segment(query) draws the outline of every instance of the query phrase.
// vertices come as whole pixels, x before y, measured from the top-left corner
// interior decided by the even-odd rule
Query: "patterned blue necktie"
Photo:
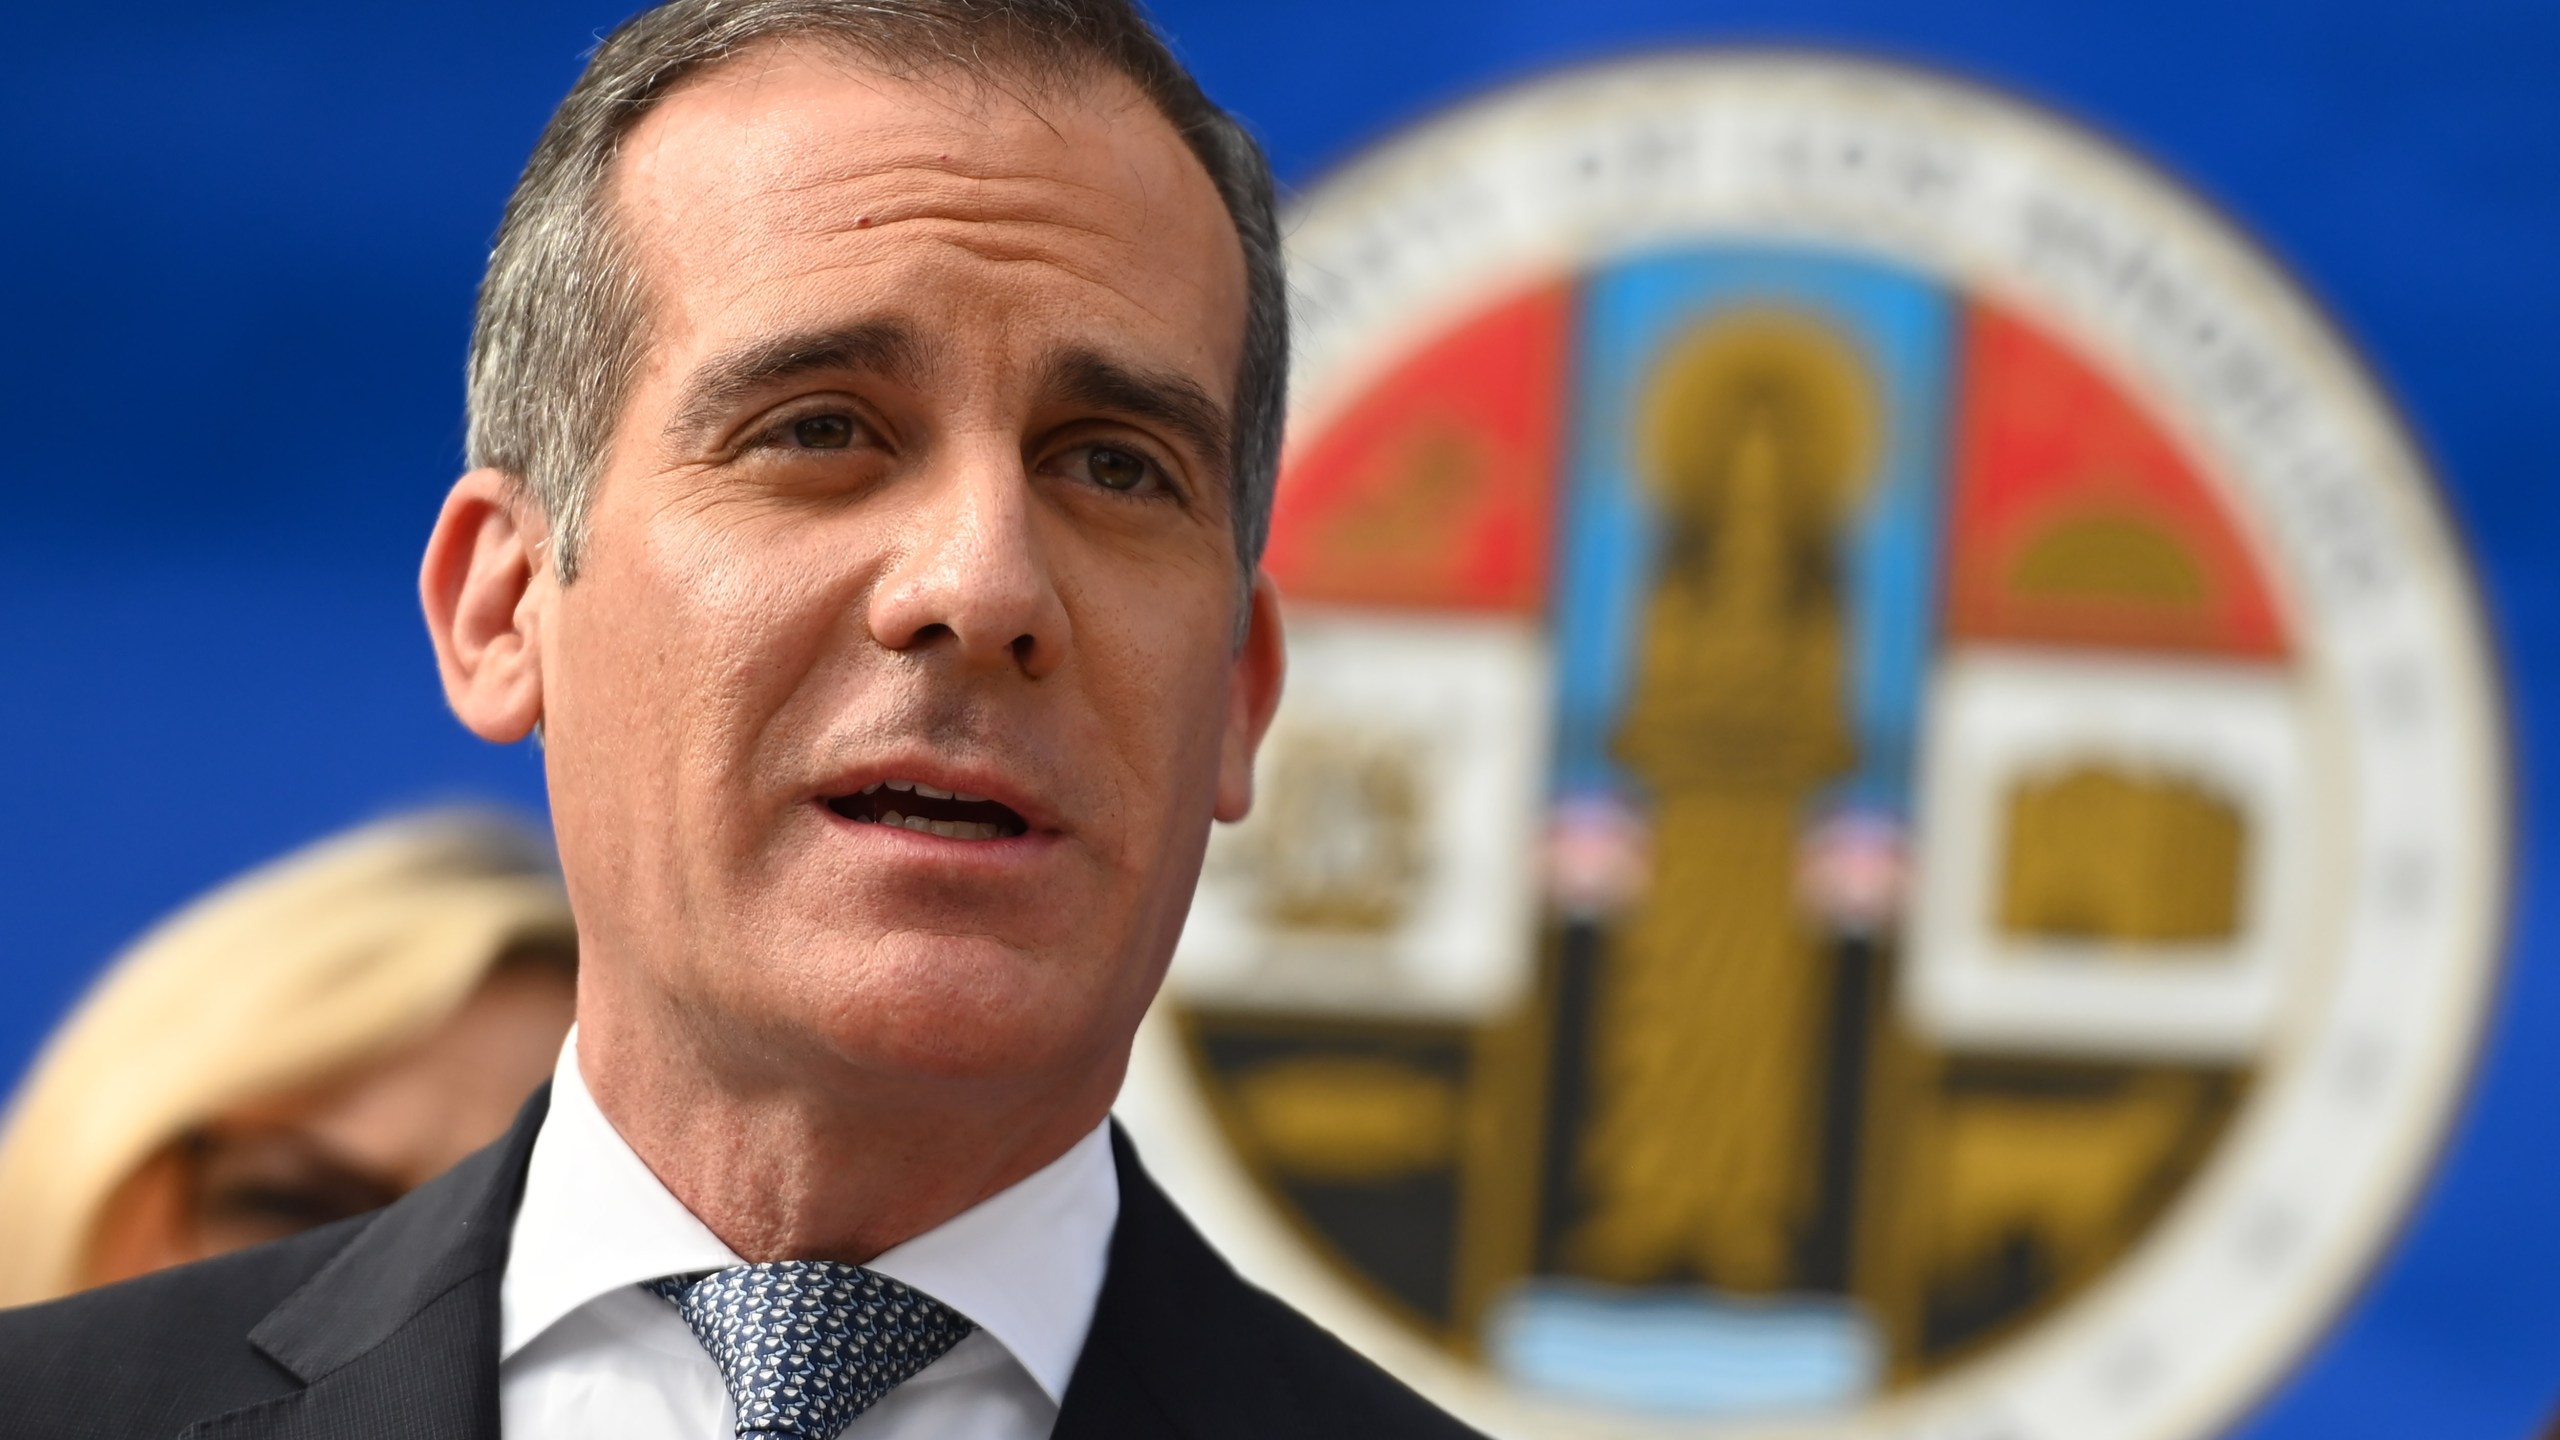
[[[649,1282],[647,1288],[674,1304],[723,1373],[737,1412],[736,1436],[833,1440],[849,1423],[896,1387],[934,1362],[977,1328],[974,1322],[928,1295],[857,1265],[825,1261],[752,1264]]]

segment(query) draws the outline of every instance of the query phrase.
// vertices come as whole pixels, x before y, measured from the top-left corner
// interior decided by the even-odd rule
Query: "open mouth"
[[[1028,826],[1021,816],[1003,804],[978,796],[945,790],[911,780],[891,779],[873,783],[858,793],[828,798],[826,805],[836,813],[858,823],[885,824],[920,833],[961,840],[991,840],[1023,835]]]

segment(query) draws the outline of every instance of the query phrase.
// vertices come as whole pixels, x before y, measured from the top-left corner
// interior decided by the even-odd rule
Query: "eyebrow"
[[[1050,364],[1044,389],[1059,400],[1163,426],[1191,444],[1211,468],[1213,478],[1224,480],[1229,467],[1230,424],[1225,410],[1198,383],[1175,373],[1131,369],[1088,349],[1067,350]]]
[[[718,424],[737,404],[779,383],[817,373],[871,373],[907,383],[921,371],[920,350],[912,331],[898,321],[884,320],[791,334],[747,345],[707,360],[688,378],[666,432],[670,437],[694,438]]]

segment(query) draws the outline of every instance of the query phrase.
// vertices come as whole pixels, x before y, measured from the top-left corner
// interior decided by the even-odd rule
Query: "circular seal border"
[[[2381,1254],[2427,1172],[2468,1076],[2504,945],[2508,747],[2485,624],[2434,482],[2381,391],[2297,286],[2208,202],[2074,121],[1974,84],[1895,64],[1808,50],[1671,51],[1550,73],[1458,106],[1386,140],[1309,191],[1287,227],[1297,346],[1292,430],[1310,434],[1414,343],[1513,288],[1646,248],[1713,240],[1808,245],[1884,258],[2024,314],[2106,372],[2199,457],[2269,560],[2295,633],[2331,830],[2322,891],[2340,896],[2314,960],[2327,968],[2268,1056],[2257,1093],[2183,1198],[2115,1270],[2022,1336],[1936,1380],[1851,1415],[1685,1424],[1562,1409],[1467,1367],[1393,1324],[1302,1248],[1219,1139],[1161,1005],[1142,1030],[1120,1109],[1164,1183],[1241,1268],[1480,1428],[1522,1436],[1790,1435],[1862,1440],[2194,1440],[2230,1424],[2310,1346]]]

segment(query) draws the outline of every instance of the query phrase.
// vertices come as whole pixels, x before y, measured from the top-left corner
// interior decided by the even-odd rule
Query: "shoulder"
[[[1094,1375],[1087,1394],[1115,1409],[1128,1404],[1127,1390],[1143,1389],[1177,1434],[1348,1439],[1373,1436],[1409,1440],[1466,1440],[1475,1434],[1311,1320],[1236,1274],[1138,1165],[1134,1150],[1115,1132],[1123,1206],[1087,1357]],[[1060,1436],[1070,1434],[1062,1414]]]
[[[370,1221],[361,1216],[296,1237],[42,1304],[0,1311],[0,1411],[10,1431],[66,1437],[172,1435],[195,1420],[293,1389],[294,1381],[252,1345],[248,1333],[263,1317],[316,1273]]]

